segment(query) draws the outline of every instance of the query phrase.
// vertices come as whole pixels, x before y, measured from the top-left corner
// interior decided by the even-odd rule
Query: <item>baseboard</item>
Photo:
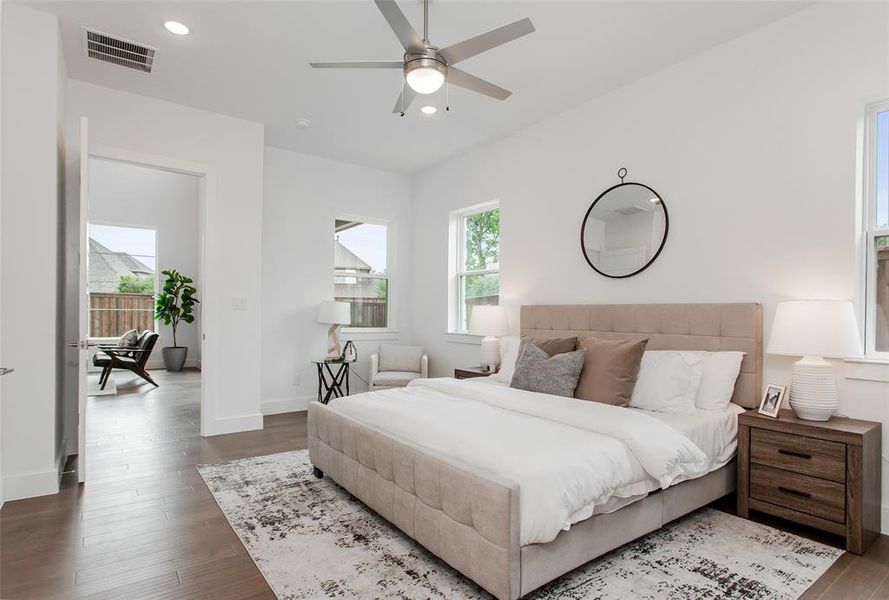
[[[201,433],[205,436],[211,436],[257,430],[263,429],[263,414],[251,414],[240,416],[214,419],[209,422],[207,428]]]
[[[153,357],[148,360],[146,366],[147,370],[161,370],[165,369],[162,357]],[[200,359],[187,358],[184,364],[184,368],[200,368]]]
[[[161,370],[165,369],[162,357],[151,357],[148,361],[146,366],[147,370]],[[187,358],[183,368],[195,368],[200,369],[202,360],[198,359]],[[88,373],[94,374],[102,371],[101,367],[96,367],[90,364],[88,367]]]
[[[315,395],[297,398],[287,398],[268,400],[264,400],[261,405],[261,410],[263,415],[271,415],[302,411],[306,411],[310,402],[315,399]]]
[[[42,472],[19,475],[5,476],[2,483],[3,501],[9,501],[59,493],[59,478],[56,469]]]

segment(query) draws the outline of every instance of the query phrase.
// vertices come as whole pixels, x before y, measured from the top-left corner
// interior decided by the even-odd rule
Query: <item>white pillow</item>
[[[421,372],[421,362],[424,352],[424,348],[419,346],[381,345],[379,348],[379,371]]]
[[[643,356],[638,377],[629,402],[630,407],[659,412],[685,415],[694,414],[696,410],[695,399],[703,376],[705,351],[646,351]]]
[[[742,361],[745,353],[733,351],[722,351],[720,352],[706,352],[704,359],[704,372],[695,401],[697,408],[707,410],[724,410],[730,402],[734,391],[735,383],[740,371]]]
[[[510,384],[515,370],[521,338],[517,336],[504,336],[499,339],[499,346],[501,361],[499,371],[490,377],[495,380],[500,382]]]

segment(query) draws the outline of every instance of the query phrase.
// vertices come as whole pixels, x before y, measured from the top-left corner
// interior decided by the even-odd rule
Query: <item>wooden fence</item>
[[[385,298],[366,298],[344,297],[336,297],[335,301],[347,302],[351,303],[351,327],[366,327],[383,328],[388,326],[388,300]]]
[[[130,329],[135,329],[140,332],[147,329],[153,331],[155,327],[154,314],[154,297],[149,294],[121,293],[90,293],[90,337],[118,337]]]
[[[889,352],[889,249],[878,250],[877,257],[877,275],[875,279],[877,287],[876,294],[876,321],[875,350],[883,352]]]

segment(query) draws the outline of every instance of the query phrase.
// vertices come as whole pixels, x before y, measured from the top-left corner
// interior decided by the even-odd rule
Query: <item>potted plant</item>
[[[195,318],[193,311],[195,306],[199,301],[195,296],[197,290],[193,285],[193,279],[183,275],[175,270],[165,270],[161,273],[166,276],[162,291],[158,295],[156,302],[155,319],[162,321],[164,325],[172,326],[173,346],[162,348],[163,360],[167,371],[180,371],[183,367],[187,356],[188,346],[178,346],[176,336],[178,327],[181,322],[192,323]]]

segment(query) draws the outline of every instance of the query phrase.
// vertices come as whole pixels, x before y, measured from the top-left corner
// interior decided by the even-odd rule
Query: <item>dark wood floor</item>
[[[171,373],[153,372],[160,386],[157,390],[132,375],[115,373],[119,395],[89,398],[87,424],[87,482],[83,487],[65,479],[59,495],[4,503],[0,516],[0,598],[220,598],[255,599],[275,597],[223,515],[196,470],[195,465],[303,448],[307,445],[305,416],[297,414],[266,417],[264,430],[202,439],[199,433],[199,372]]]
[[[275,598],[195,470],[195,465],[307,447],[305,414],[279,415],[265,418],[265,430],[203,439],[199,434],[199,373],[192,371],[177,374],[154,372],[161,387],[157,390],[127,374],[116,374],[119,395],[90,398],[88,417],[88,482],[84,487],[66,479],[59,495],[5,503],[0,514],[0,598],[167,598],[259,599]],[[845,598],[854,599],[889,598],[889,538],[882,536],[864,557],[844,554],[804,596],[806,600]]]

